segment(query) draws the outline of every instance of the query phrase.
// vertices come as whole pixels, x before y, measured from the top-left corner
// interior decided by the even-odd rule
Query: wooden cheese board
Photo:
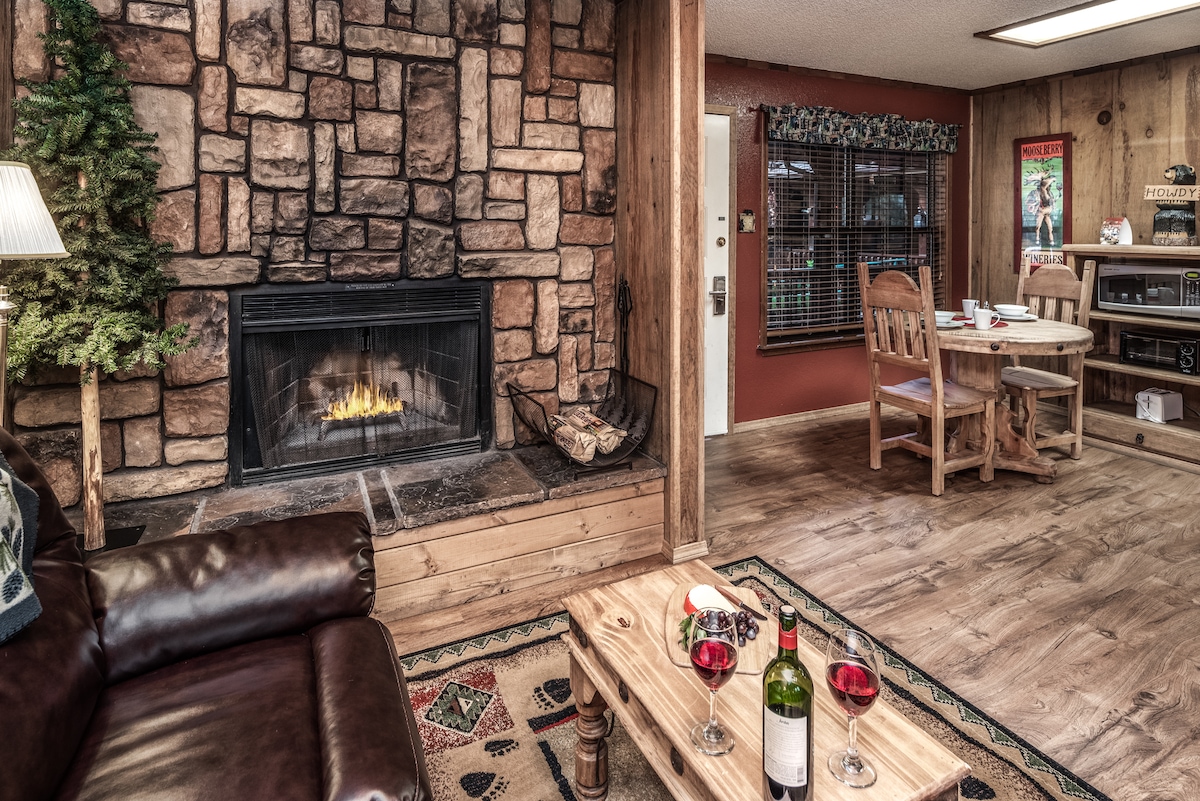
[[[759,622],[760,630],[755,640],[747,640],[745,647],[740,647],[736,673],[761,674],[777,653],[778,621],[768,614],[768,620]],[[688,616],[684,609],[684,601],[695,584],[679,584],[669,597],[666,612],[666,650],[672,662],[681,667],[692,668],[688,652],[681,643],[682,637],[679,625]],[[729,590],[753,609],[767,614],[754,590],[733,586],[726,586]]]

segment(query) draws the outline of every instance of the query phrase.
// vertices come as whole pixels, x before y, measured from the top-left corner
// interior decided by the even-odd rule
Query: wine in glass
[[[696,724],[691,731],[692,743],[703,753],[713,755],[728,754],[734,747],[734,737],[717,723],[715,708],[715,700],[718,689],[730,679],[735,671],[738,659],[736,623],[733,615],[724,610],[712,608],[700,608],[693,614],[688,637],[689,654],[694,670],[710,692],[709,721]]]
[[[879,690],[879,675],[875,645],[865,633],[847,627],[833,631],[827,647],[827,661],[826,678],[836,703],[849,716],[849,744],[847,749],[831,754],[828,761],[829,768],[838,780],[851,787],[869,787],[875,783],[877,775],[873,766],[858,754],[856,738],[856,721],[873,705]]]

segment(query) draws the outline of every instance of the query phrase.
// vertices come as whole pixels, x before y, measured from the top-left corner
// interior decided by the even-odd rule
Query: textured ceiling
[[[1200,9],[1034,49],[977,38],[972,34],[1079,4],[1078,0],[811,0],[706,0],[706,52],[773,63],[970,90],[1077,70],[1200,45]]]

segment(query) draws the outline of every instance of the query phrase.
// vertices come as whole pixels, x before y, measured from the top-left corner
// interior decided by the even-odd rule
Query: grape
[[[756,639],[757,633],[757,628],[751,628],[746,631],[745,635],[745,639],[750,640]]]

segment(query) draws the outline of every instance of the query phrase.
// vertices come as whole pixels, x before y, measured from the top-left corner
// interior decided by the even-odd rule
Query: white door
[[[730,151],[731,117],[723,114],[705,113],[704,215],[705,303],[704,427],[705,436],[724,434],[728,432],[729,332],[731,285],[730,262],[731,213],[730,196]]]

